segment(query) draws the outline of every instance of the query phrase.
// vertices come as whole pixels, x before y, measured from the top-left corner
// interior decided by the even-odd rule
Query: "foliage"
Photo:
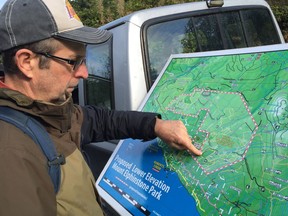
[[[71,0],[71,3],[84,24],[88,26],[97,27],[112,21],[116,19],[136,11],[143,9],[172,4],[180,3],[198,1],[196,0],[143,0],[145,1],[137,0]]]
[[[114,20],[138,10],[160,6],[179,3],[200,1],[198,0],[71,0],[71,3],[84,24],[88,26],[94,27],[98,27]],[[287,4],[286,0],[268,0],[267,2],[270,4],[273,11],[279,24],[285,38],[288,42],[288,6],[282,6]]]
[[[284,36],[286,43],[288,40],[288,6],[286,5],[276,5],[271,7],[275,16]]]

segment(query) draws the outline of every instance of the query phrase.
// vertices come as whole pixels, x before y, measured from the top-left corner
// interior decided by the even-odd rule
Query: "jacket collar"
[[[73,106],[72,95],[67,92],[67,99],[64,101],[60,101],[57,104],[34,100],[21,93],[17,91],[6,88],[6,86],[0,86],[0,106],[8,106],[15,109],[29,114],[37,118],[43,124],[47,127],[52,127],[64,132],[68,131],[71,127],[71,118]]]

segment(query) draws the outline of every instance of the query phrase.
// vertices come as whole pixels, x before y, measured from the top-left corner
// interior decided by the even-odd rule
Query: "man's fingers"
[[[186,128],[182,121],[178,120],[166,120],[156,119],[155,130],[155,134],[161,139],[169,145],[179,150],[187,150],[191,153],[197,155],[202,155],[202,152],[199,150],[193,145]]]
[[[191,143],[191,144],[187,146],[188,153],[189,152],[199,156],[202,155],[202,152],[199,150]]]
[[[192,143],[190,138],[188,139],[183,139],[182,142],[179,140],[181,142],[175,143],[178,147],[178,149],[182,150],[184,149],[188,150],[188,152],[192,153],[199,156],[202,155],[202,152],[195,147]]]
[[[188,151],[189,152],[199,156],[202,155],[202,152],[195,147],[192,142],[190,138],[186,140],[185,141],[187,142],[183,142],[183,143],[185,147]]]

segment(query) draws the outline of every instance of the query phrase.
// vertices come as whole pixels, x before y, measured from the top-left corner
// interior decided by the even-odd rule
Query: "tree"
[[[282,32],[284,36],[286,42],[288,42],[288,6],[286,5],[275,5],[271,7],[279,25]]]
[[[71,3],[84,24],[88,26],[94,27],[98,27],[116,19],[123,16],[139,10],[149,8],[166,5],[180,3],[200,1],[201,0],[71,0]],[[277,20],[284,36],[285,40],[288,41],[288,8],[287,4],[288,0],[266,0],[270,5]]]

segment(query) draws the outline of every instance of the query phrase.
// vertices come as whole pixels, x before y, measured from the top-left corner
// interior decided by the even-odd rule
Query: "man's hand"
[[[191,140],[188,134],[187,130],[185,126],[182,121],[176,120],[178,121],[170,120],[162,120],[157,118],[155,126],[155,133],[159,138],[172,147],[181,150],[187,149],[190,152],[196,155],[202,155],[202,152],[199,150],[193,145]]]

